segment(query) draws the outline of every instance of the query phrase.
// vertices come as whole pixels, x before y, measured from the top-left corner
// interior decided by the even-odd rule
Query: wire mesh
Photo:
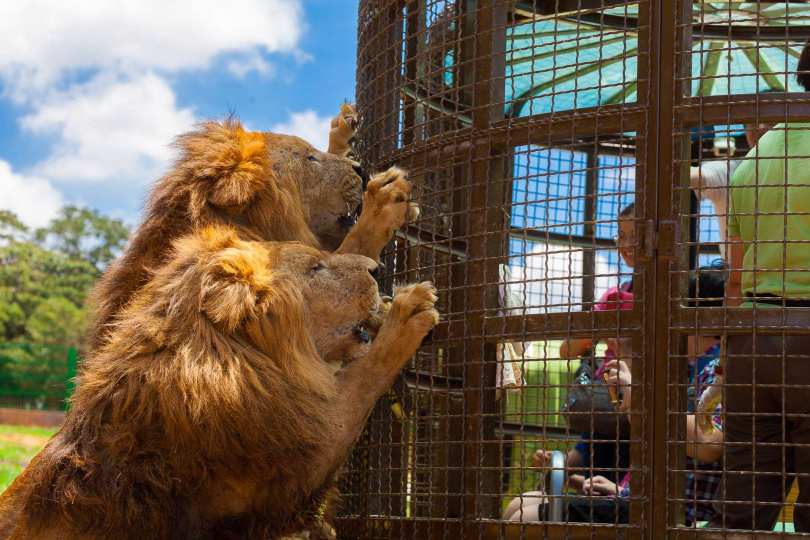
[[[389,395],[378,404],[343,476],[338,529],[345,538],[694,537],[740,529],[803,530],[805,500],[790,489],[804,482],[802,429],[803,356],[810,348],[809,274],[810,196],[801,121],[810,120],[810,99],[796,80],[798,60],[810,32],[810,5],[805,3],[584,0],[362,0],[359,13],[358,104],[364,116],[358,145],[365,167],[379,170],[395,164],[411,171],[422,213],[399,234],[385,256],[389,292],[395,283],[431,280],[437,285],[442,320]],[[715,438],[704,436],[695,419],[699,398],[725,368],[724,401],[715,416]],[[566,489],[557,494],[548,483],[550,453],[566,453]],[[747,298],[724,293],[728,278],[750,285],[759,305],[734,307]],[[748,154],[758,125],[769,134],[774,155]],[[547,511],[551,501],[563,501],[563,522],[553,522]],[[749,180],[746,188],[729,188],[737,167]],[[792,154],[779,160],[778,142]],[[607,385],[604,373],[620,380]]]

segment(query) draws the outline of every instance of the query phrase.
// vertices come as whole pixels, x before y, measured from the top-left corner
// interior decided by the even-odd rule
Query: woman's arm
[[[696,416],[691,414],[686,416],[686,455],[701,462],[714,462],[722,456],[723,432],[718,429],[709,434],[704,433],[701,429],[696,429]]]
[[[583,484],[583,492],[587,495],[615,495],[618,493],[619,489],[617,484],[601,476],[593,476],[593,477],[586,479]]]
[[[622,400],[619,407],[619,411],[629,413],[631,407],[632,397],[632,379],[629,367],[626,362],[614,359],[605,364],[605,371],[608,375],[607,384],[614,385],[621,387],[622,395]]]
[[[559,351],[559,357],[564,359],[567,358],[576,358],[582,356],[591,348],[592,344],[590,340],[575,338],[576,339],[565,340],[561,343]]]

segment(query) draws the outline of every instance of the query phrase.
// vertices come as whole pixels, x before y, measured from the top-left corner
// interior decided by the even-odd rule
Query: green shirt
[[[750,152],[732,177],[730,191],[729,236],[741,236],[745,252],[741,285],[743,294],[770,294],[782,297],[810,297],[810,123],[780,124],[764,135]]]

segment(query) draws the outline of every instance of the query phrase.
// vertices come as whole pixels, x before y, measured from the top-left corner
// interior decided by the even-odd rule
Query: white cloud
[[[87,84],[74,86],[63,92],[53,92],[35,103],[35,112],[21,119],[22,129],[38,134],[55,135],[56,139],[51,155],[35,168],[35,172],[56,180],[101,181],[111,179],[135,179],[144,182],[153,179],[164,167],[170,155],[169,144],[173,138],[190,128],[195,120],[190,109],[178,109],[174,92],[165,80],[151,72],[136,77],[108,74],[100,75]]]
[[[170,72],[186,69],[207,68],[217,57],[232,53],[260,55],[279,52],[293,54],[296,58],[301,54],[297,46],[305,27],[300,0],[132,0],[73,0],[69,1],[39,0],[9,0],[0,2],[0,34],[4,43],[0,50],[0,75],[11,87],[11,95],[22,101],[34,91],[40,90],[57,81],[61,75],[86,69],[145,69]],[[267,68],[258,62],[253,62],[256,69]]]
[[[31,228],[38,228],[46,226],[53,219],[57,216],[58,212],[63,205],[62,195],[55,189],[47,179],[14,173],[9,162],[0,159],[0,191],[3,195],[0,199],[0,209],[9,210],[17,215],[22,222]]]
[[[277,74],[272,54],[287,54],[299,63],[311,58],[298,46],[306,27],[301,0],[73,0],[64,3],[51,0],[0,0],[0,99],[13,99],[27,114],[18,120],[24,133],[47,137],[52,143],[50,154],[24,173],[15,172],[8,162],[0,160],[0,207],[16,211],[24,222],[36,227],[47,224],[64,202],[56,184],[72,202],[78,192],[97,202],[107,196],[128,201],[119,205],[131,214],[137,191],[162,171],[171,155],[170,140],[189,129],[196,119],[192,109],[179,106],[171,82],[186,71],[213,69],[241,78],[252,72],[269,78]],[[327,140],[328,127],[320,133],[314,128],[314,143]],[[300,122],[291,122],[291,129],[301,130]]]
[[[289,113],[289,119],[287,122],[273,126],[270,130],[275,133],[298,136],[311,144],[317,149],[322,151],[326,151],[328,147],[328,139],[330,128],[331,117],[322,117],[312,110],[308,109],[302,112],[293,112]]]
[[[266,77],[270,77],[275,73],[275,69],[274,65],[268,62],[260,54],[253,54],[245,57],[233,59],[227,62],[226,67],[229,71],[237,77],[242,78],[249,73],[255,72]]]

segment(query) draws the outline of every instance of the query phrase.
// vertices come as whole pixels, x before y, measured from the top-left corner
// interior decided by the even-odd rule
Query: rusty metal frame
[[[406,516],[400,499],[405,468],[384,465],[394,461],[406,462],[407,428],[391,418],[386,405],[374,412],[370,430],[386,427],[391,433],[370,432],[362,443],[376,453],[391,446],[393,461],[378,460],[388,471],[388,480],[375,480],[390,508],[376,515],[366,509],[341,521],[364,538],[448,538],[617,537],[642,538],[719,537],[716,533],[677,529],[682,505],[668,496],[683,490],[683,478],[659,481],[684,468],[684,455],[674,450],[673,441],[685,441],[685,422],[673,417],[672,404],[683,401],[684,372],[671,357],[685,357],[685,336],[755,333],[763,335],[810,334],[810,309],[762,311],[684,307],[688,250],[696,244],[687,240],[691,226],[688,193],[689,128],[714,123],[795,120],[810,120],[810,102],[806,95],[786,92],[760,95],[690,96],[692,34],[750,41],[808,38],[810,27],[785,29],[733,28],[692,21],[692,2],[673,0],[629,2],[622,0],[458,0],[454,39],[454,89],[436,93],[424,81],[430,68],[424,36],[430,31],[426,12],[436,7],[436,0],[362,0],[360,9],[359,70],[365,84],[357,90],[361,109],[369,112],[362,134],[369,143],[362,156],[377,169],[406,163],[417,175],[443,170],[452,174],[451,186],[443,188],[454,204],[445,216],[452,231],[427,231],[417,223],[398,233],[396,245],[386,256],[396,275],[417,279],[420,255],[442,257],[432,268],[452,268],[447,294],[454,309],[438,324],[425,348],[442,351],[445,371],[440,374],[413,365],[404,381],[423,395],[456,401],[443,412],[441,433],[423,444],[442,453],[436,468],[439,490],[428,515]],[[503,433],[545,435],[546,430],[503,422],[504,408],[494,399],[497,344],[511,341],[590,338],[600,331],[630,337],[648,361],[633,363],[633,381],[640,381],[630,438],[638,445],[631,459],[631,498],[629,526],[514,524],[497,519]],[[498,266],[509,258],[503,246],[511,238],[583,249],[583,307],[592,302],[596,250],[611,248],[609,241],[596,237],[597,146],[610,143],[621,150],[628,147],[619,134],[634,131],[637,253],[633,287],[641,299],[631,310],[612,312],[573,311],[508,315],[498,314]],[[537,20],[564,20],[568,23],[627,30],[629,23],[638,40],[637,101],[516,117],[506,117],[504,79],[507,45],[506,29],[513,23]],[[509,206],[514,148],[534,146],[551,148],[557,145],[587,154],[583,233],[578,235],[512,228],[505,211]],[[638,5],[638,18],[631,22],[604,12],[605,8]],[[371,473],[355,489],[369,489]],[[433,128],[442,122],[450,124],[448,131]]]

